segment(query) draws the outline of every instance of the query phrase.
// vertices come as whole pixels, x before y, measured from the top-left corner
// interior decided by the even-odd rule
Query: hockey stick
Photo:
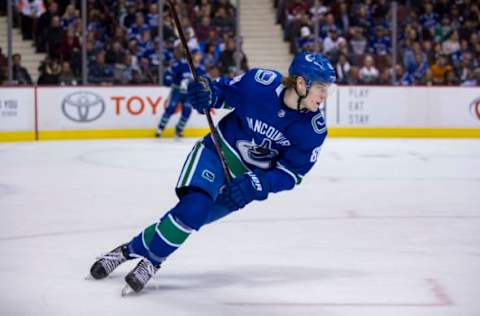
[[[174,0],[167,0],[168,3],[171,9],[175,24],[179,34],[181,41],[183,47],[186,55],[190,70],[195,81],[199,82],[199,78],[194,65],[192,56],[187,43],[180,20],[176,11]],[[211,116],[209,111],[206,111],[206,115],[212,139],[221,162],[223,170],[227,183],[230,183],[232,179],[228,168],[224,154],[220,146],[219,136],[216,130]]]

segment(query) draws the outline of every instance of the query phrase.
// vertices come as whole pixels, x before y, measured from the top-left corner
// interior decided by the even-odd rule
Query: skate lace
[[[118,252],[114,251],[116,252],[110,252],[100,257],[100,262],[107,272],[108,273],[112,272],[113,270],[126,260],[126,259],[121,252]]]
[[[136,268],[134,273],[136,278],[139,280],[144,284],[156,273],[157,269],[153,264],[146,260],[142,260],[138,265]]]

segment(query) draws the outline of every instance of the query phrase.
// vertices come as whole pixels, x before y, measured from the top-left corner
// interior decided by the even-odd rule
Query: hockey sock
[[[162,262],[173,252],[178,249],[193,231],[198,229],[205,223],[208,213],[213,206],[212,200],[206,193],[200,192],[190,192],[182,198],[176,206],[157,222],[147,227],[128,244],[128,248],[131,253],[149,259],[154,265],[158,265]]]
[[[181,117],[176,126],[176,132],[177,134],[181,134],[191,114],[192,110],[192,108],[190,104],[186,103],[184,103]]]
[[[159,130],[163,130],[167,124],[169,120],[171,115],[166,112],[165,112],[161,118],[161,119],[159,123],[158,128]]]

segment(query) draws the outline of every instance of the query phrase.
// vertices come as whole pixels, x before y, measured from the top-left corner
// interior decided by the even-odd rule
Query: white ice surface
[[[328,139],[317,164],[301,185],[292,191],[271,196],[266,202],[253,204],[221,221],[203,228],[192,236],[164,265],[142,294],[124,298],[120,296],[124,276],[133,266],[129,261],[104,281],[84,280],[96,256],[129,239],[143,228],[155,221],[177,201],[173,189],[184,158],[193,144],[193,140],[130,140],[6,143],[0,145],[0,316],[30,315],[60,316],[71,315],[164,315],[229,315],[274,316],[283,315],[362,316],[480,316],[480,140]]]

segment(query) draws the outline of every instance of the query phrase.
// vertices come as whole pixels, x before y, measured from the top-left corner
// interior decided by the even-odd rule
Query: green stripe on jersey
[[[218,128],[217,130],[220,137],[221,148],[224,154],[227,165],[234,177],[237,177],[249,171],[249,170],[235,151],[231,147],[224,138],[220,130]]]
[[[192,168],[194,164],[199,149],[202,145],[199,141],[195,146],[190,157],[187,168],[180,185],[179,187],[181,187],[185,186],[190,174]]]
[[[152,240],[155,233],[155,228],[156,224],[151,224],[153,225],[148,226],[143,232],[142,236],[144,244],[145,245],[148,247],[150,244]]]
[[[174,219],[169,215],[160,222],[158,226],[158,231],[164,238],[167,241],[173,246],[174,245],[177,247],[181,245],[187,238],[191,234],[185,230],[187,229],[181,229],[179,224],[174,222]]]

